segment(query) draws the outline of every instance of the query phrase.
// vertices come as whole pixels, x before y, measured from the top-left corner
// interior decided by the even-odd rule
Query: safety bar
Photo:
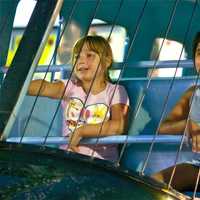
[[[127,139],[127,143],[152,143],[154,136],[152,135],[146,135],[132,136],[128,136],[128,140],[126,135],[120,135],[116,136],[112,136],[102,137],[98,139],[98,144],[123,144]],[[51,136],[46,139],[46,141],[45,142],[45,137],[23,137],[22,142],[22,143],[31,144],[37,144],[39,145],[44,143],[48,145],[51,144],[61,145],[64,144],[68,144],[68,138],[66,137],[55,137]],[[158,143],[163,143],[180,144],[182,137],[181,135],[160,135],[155,138],[155,142]],[[97,140],[97,138],[89,138],[81,140],[81,144],[96,144]],[[20,143],[21,139],[21,137],[11,137],[6,139],[6,142],[19,143]],[[185,142],[187,142],[187,138],[184,138]]]
[[[194,66],[194,64],[192,60],[190,59],[186,60],[179,60],[181,61],[175,60],[157,61],[157,63],[155,60],[144,61],[132,62],[127,62],[125,66],[126,67],[131,68],[129,67],[138,68],[153,68],[156,62],[156,69],[157,68],[176,68],[177,66],[181,68],[193,68]],[[125,64],[123,63],[114,63],[112,67],[114,69],[120,69]]]
[[[49,72],[59,72],[64,70],[68,71],[71,70],[71,65],[67,64],[68,65],[51,65],[50,67],[46,65],[40,65],[40,66],[36,68],[36,72],[46,72],[48,69],[49,67]],[[9,70],[8,69],[7,67],[0,67],[0,72],[5,73]]]

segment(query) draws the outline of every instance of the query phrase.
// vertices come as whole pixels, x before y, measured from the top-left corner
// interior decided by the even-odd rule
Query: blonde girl
[[[70,145],[62,145],[61,148],[68,150],[69,148],[79,153],[87,155],[93,154],[96,157],[113,161],[117,160],[118,156],[118,150],[117,145],[80,145],[79,143],[82,138],[109,136],[114,135],[119,135],[125,132],[126,128],[129,104],[129,98],[123,86],[117,85],[110,83],[107,75],[108,69],[111,65],[113,60],[112,51],[108,42],[102,36],[87,36],[77,41],[73,48],[72,61],[74,68],[73,78],[69,80],[62,80],[54,82],[50,82],[39,80],[32,81],[28,91],[30,95],[37,95],[40,87],[42,85],[39,95],[54,98],[62,98],[62,104],[64,112],[63,129],[63,135],[70,138]]]

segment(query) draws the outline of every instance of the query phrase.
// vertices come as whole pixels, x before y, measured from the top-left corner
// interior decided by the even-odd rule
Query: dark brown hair
[[[193,41],[193,53],[192,51],[193,55],[192,53],[193,56],[193,60],[195,60],[195,55],[197,47],[200,42],[200,32],[197,32]]]

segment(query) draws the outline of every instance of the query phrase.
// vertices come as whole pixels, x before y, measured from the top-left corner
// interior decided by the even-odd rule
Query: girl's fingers
[[[75,152],[79,152],[79,151],[78,147],[70,147],[69,149],[68,147],[68,151]]]
[[[77,134],[74,133],[73,135],[72,132],[69,136],[69,148],[75,147],[80,143],[81,137]]]
[[[193,135],[192,138],[192,151],[195,152],[199,152],[200,154],[200,135]]]
[[[196,136],[194,134],[192,137],[192,151],[195,152],[196,152],[196,144],[197,140],[196,142]]]

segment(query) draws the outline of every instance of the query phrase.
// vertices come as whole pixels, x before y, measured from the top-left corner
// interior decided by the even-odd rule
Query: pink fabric
[[[65,86],[67,83],[67,86],[62,104],[64,112],[63,111],[64,117],[63,135],[66,136],[75,129],[76,125],[78,127],[84,124],[95,124],[103,122],[106,112],[107,114],[106,119],[110,119],[110,108],[112,105],[121,103],[129,106],[129,99],[126,91],[123,86],[117,85],[111,83],[107,83],[106,89],[96,95],[90,94],[85,104],[85,100],[87,95],[82,88],[82,87],[77,85],[70,80],[64,80]],[[87,155],[91,155],[94,150],[94,156],[103,159],[114,161],[118,158],[118,152],[117,145],[79,145],[79,153]],[[67,145],[62,145],[61,148],[63,149],[67,149]],[[83,109],[84,102],[85,105]]]

